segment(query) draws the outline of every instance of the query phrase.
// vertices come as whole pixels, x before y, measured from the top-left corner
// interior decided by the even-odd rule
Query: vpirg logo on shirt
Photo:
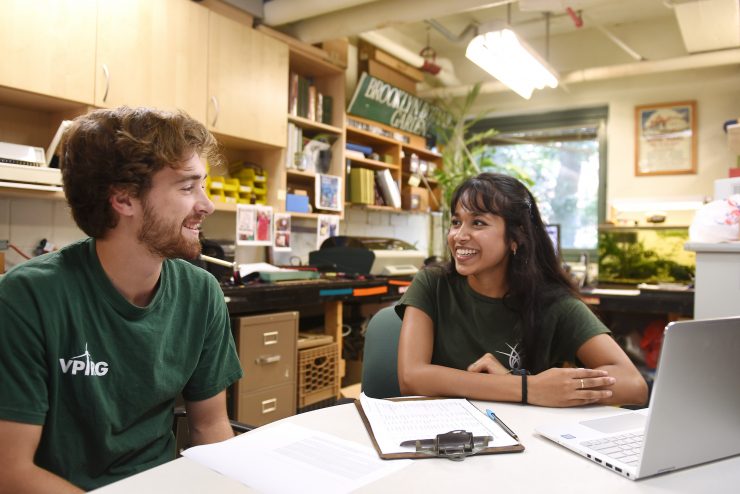
[[[107,374],[109,364],[106,362],[94,362],[88,348],[87,343],[85,343],[85,350],[83,354],[71,358],[67,360],[60,358],[59,360],[62,372],[64,374],[92,376],[103,376]]]

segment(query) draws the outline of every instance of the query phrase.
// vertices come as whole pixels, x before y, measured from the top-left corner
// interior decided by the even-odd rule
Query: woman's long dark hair
[[[523,367],[533,372],[539,372],[546,369],[548,365],[541,354],[539,342],[539,330],[543,308],[556,297],[564,295],[580,296],[562,267],[561,261],[544,227],[535,199],[525,185],[511,176],[494,173],[482,173],[467,180],[456,189],[451,200],[451,214],[455,214],[458,205],[469,211],[482,214],[489,213],[499,216],[505,221],[506,243],[516,242],[516,253],[510,252],[508,260],[507,273],[508,291],[504,297],[504,303],[521,314],[524,353]],[[453,260],[450,264],[450,272],[457,275]]]

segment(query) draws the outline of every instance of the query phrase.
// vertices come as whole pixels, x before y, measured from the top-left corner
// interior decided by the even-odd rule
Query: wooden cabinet
[[[287,125],[282,108],[287,108],[288,74],[288,48],[282,43],[243,24],[211,11],[209,15],[208,70],[208,103],[207,120],[210,130],[224,135],[277,147],[285,147]]]
[[[285,312],[245,317],[234,320],[235,340],[244,373],[244,377],[235,384],[233,390],[235,413],[237,420],[257,426],[295,414],[297,393],[296,380],[298,323],[299,319],[298,311]]]
[[[0,44],[2,51],[0,58],[0,85],[87,104],[92,104],[94,97],[94,83],[96,16],[96,0],[7,0],[2,2],[2,13],[0,17]]]
[[[205,122],[207,98],[208,10],[193,2],[178,0],[99,0],[98,11],[96,83],[95,88],[95,104],[102,107],[131,106],[153,106],[165,109],[184,109],[195,119]]]
[[[296,45],[291,45],[290,50],[290,73],[287,104],[288,140],[283,162],[286,170],[286,193],[307,192],[312,209],[310,213],[291,212],[293,216],[314,217],[318,214],[334,214],[343,215],[344,175],[344,69],[331,63]],[[318,208],[315,195],[315,180],[318,173],[340,177],[342,182],[341,196],[337,203],[340,211]],[[322,141],[329,145],[321,157],[328,157],[327,160],[315,159],[318,153],[311,153],[309,143],[314,140]]]
[[[348,203],[372,209],[395,211],[406,210],[423,211],[439,209],[438,204],[440,193],[438,185],[432,176],[433,170],[442,166],[442,158],[440,154],[424,148],[424,138],[403,132],[373,121],[354,116],[347,116],[346,141],[348,145],[355,144],[365,148],[371,152],[371,156],[348,152],[346,156],[347,160]],[[358,188],[370,188],[374,190],[378,171],[388,170],[393,180],[397,184],[401,198],[400,208],[389,205],[383,199],[381,190],[377,194],[359,193]],[[369,170],[373,176],[365,180],[361,180],[362,170]]]

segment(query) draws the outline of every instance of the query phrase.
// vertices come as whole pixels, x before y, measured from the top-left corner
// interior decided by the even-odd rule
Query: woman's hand
[[[613,386],[617,380],[613,377],[609,377],[607,371],[581,368],[551,368],[539,374],[527,377],[528,381],[528,403],[538,405],[556,407],[569,407],[596,403],[612,396],[612,391],[606,388]]]
[[[505,375],[510,373],[511,371],[507,369],[490,353],[487,353],[467,367],[467,371],[472,372]]]

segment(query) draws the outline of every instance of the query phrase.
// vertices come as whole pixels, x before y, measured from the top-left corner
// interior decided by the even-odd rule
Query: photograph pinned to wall
[[[315,179],[315,196],[316,208],[322,210],[341,211],[343,198],[342,191],[342,181],[341,177],[330,175],[316,174]]]
[[[291,215],[283,213],[274,213],[274,222],[275,226],[273,250],[276,251],[291,251]]]
[[[251,205],[237,204],[236,235],[237,245],[272,245],[273,224],[273,210],[271,206]]]
[[[319,215],[317,223],[317,238],[316,249],[319,250],[323,241],[330,237],[337,236],[339,233],[339,224],[340,220],[339,216],[333,215]]]
[[[654,175],[697,174],[697,144],[696,101],[681,102],[636,106],[635,111],[635,172],[636,176]]]

